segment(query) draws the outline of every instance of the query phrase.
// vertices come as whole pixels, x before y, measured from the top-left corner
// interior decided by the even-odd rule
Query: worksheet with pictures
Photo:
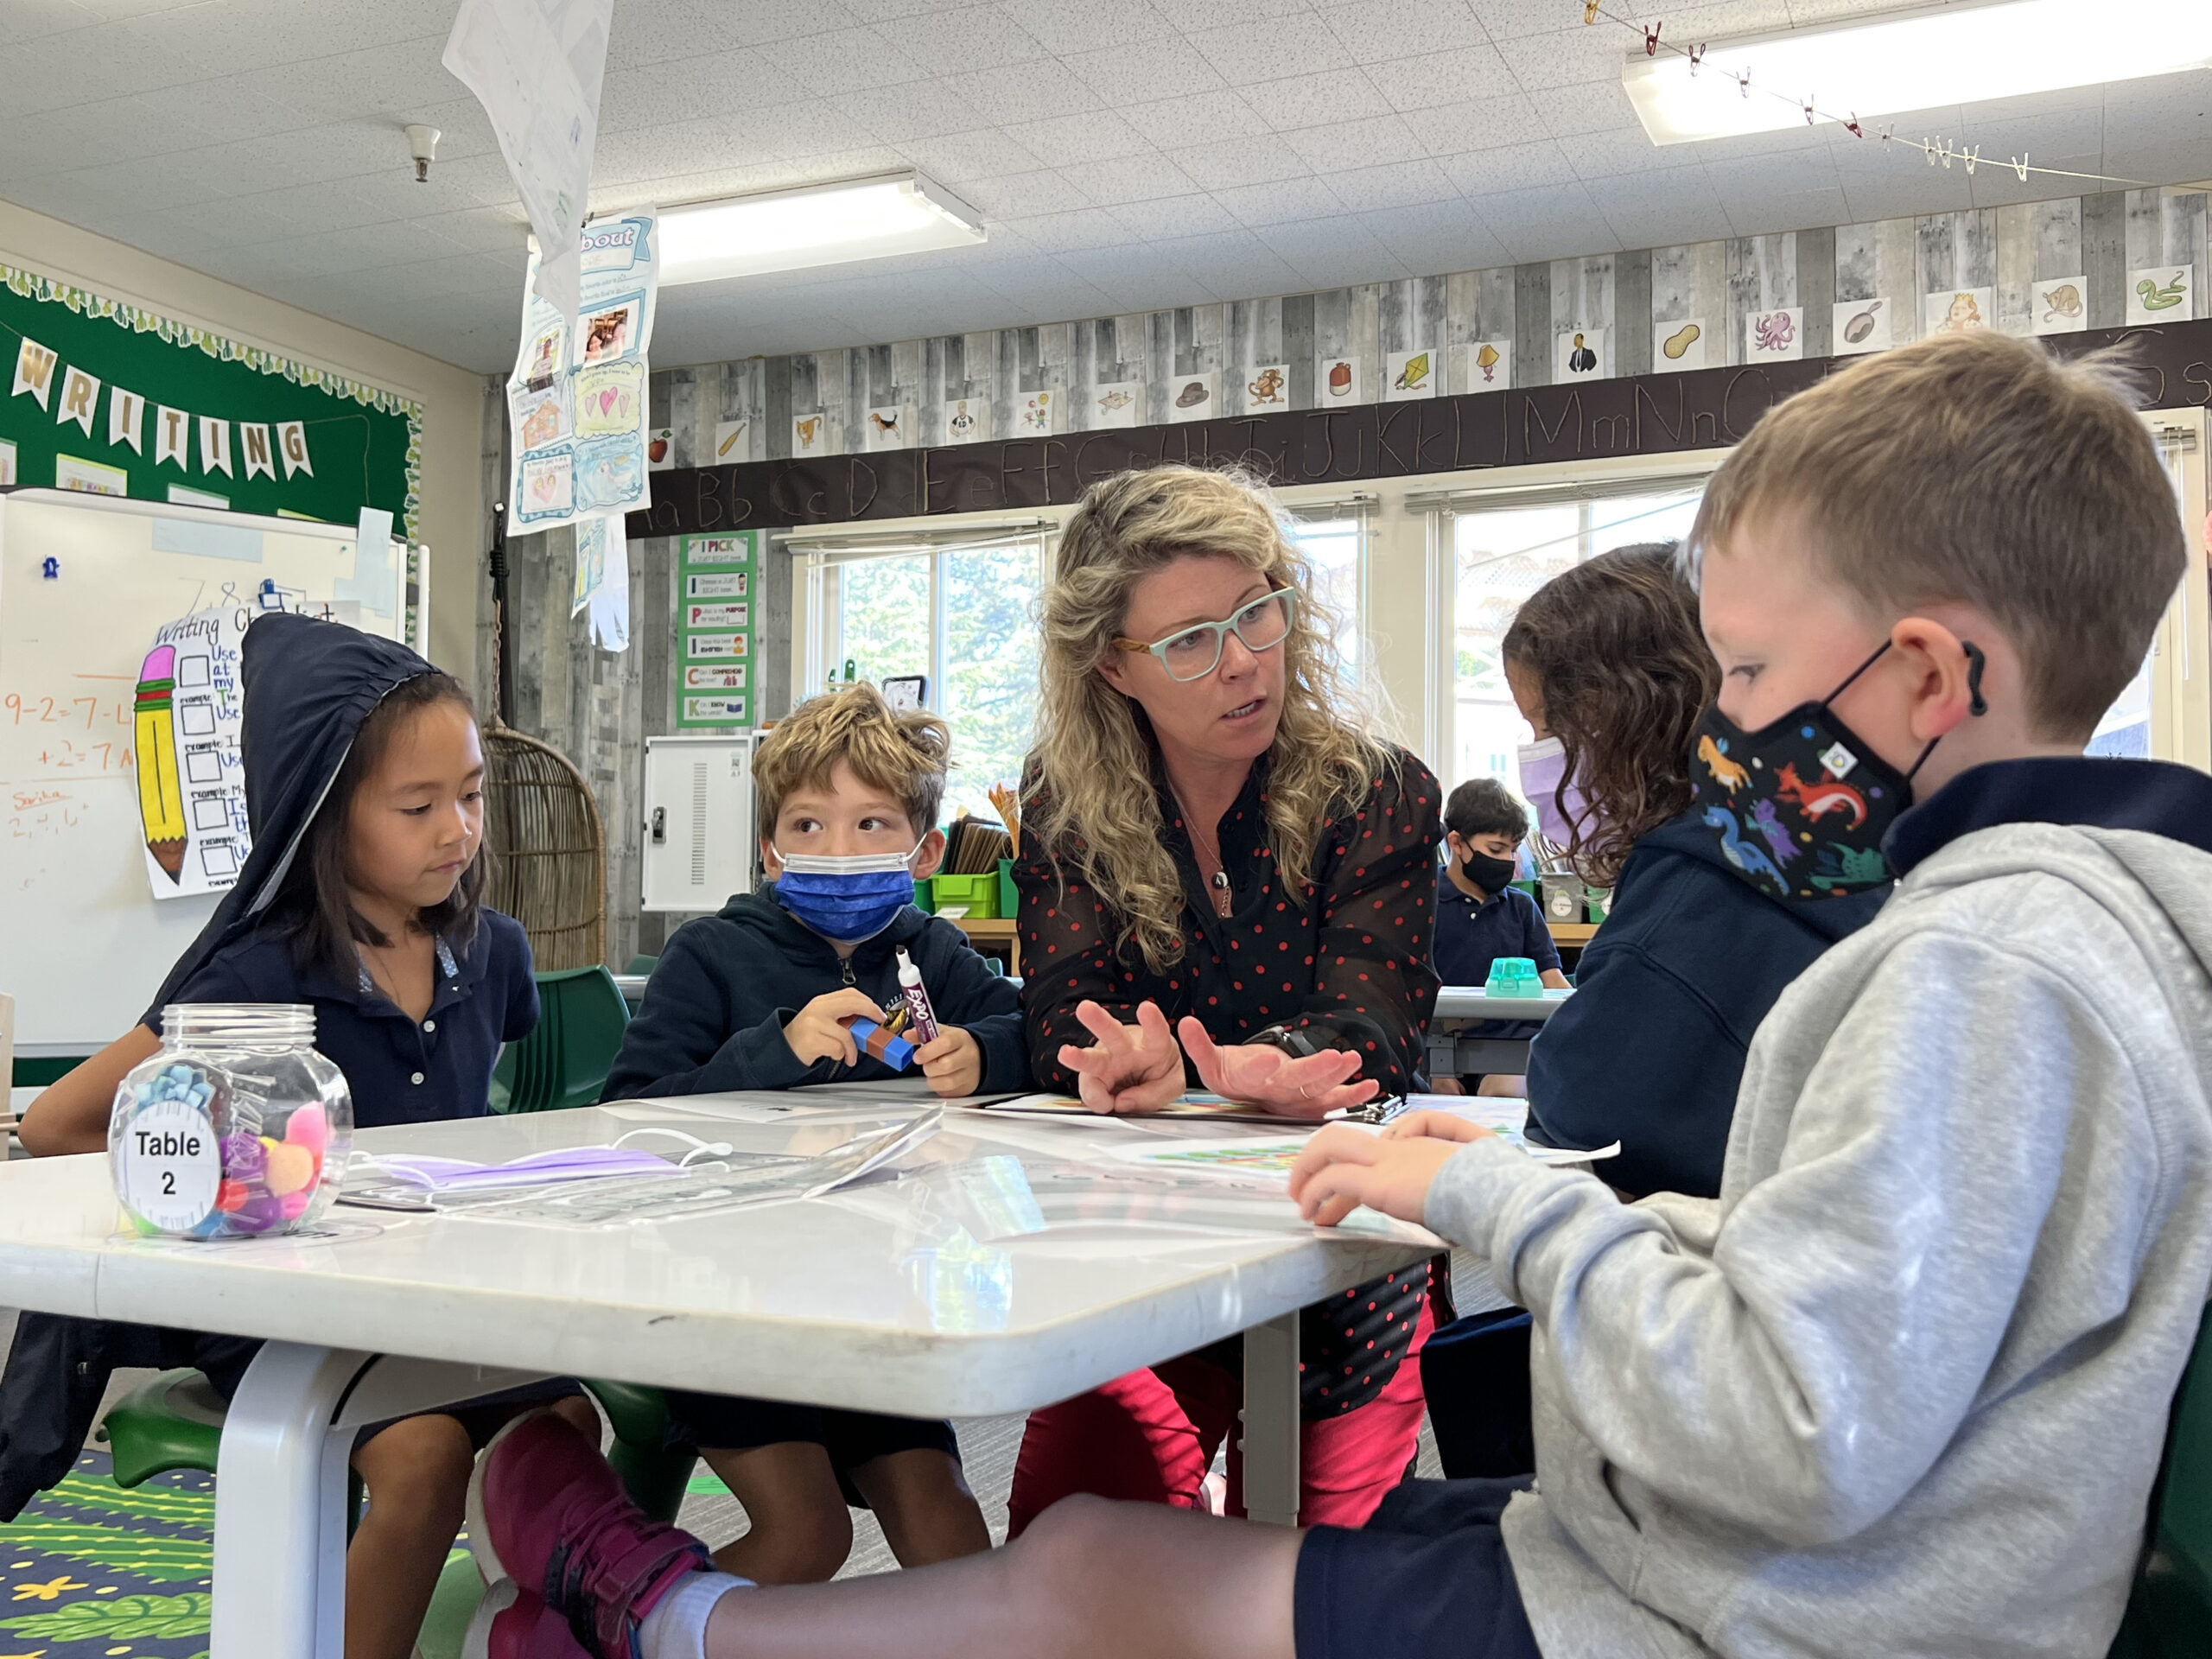
[[[677,729],[683,730],[749,728],[752,725],[752,654],[758,593],[760,531],[748,530],[720,534],[687,536],[680,541],[677,585],[679,650],[676,659]]]

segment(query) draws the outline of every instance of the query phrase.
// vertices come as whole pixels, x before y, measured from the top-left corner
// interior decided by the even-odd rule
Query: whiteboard
[[[406,632],[407,547],[391,542],[381,561],[357,559],[354,527],[43,490],[19,490],[0,498],[0,989],[16,997],[18,1055],[89,1052],[124,1033],[144,1012],[170,966],[213,914],[220,893],[156,902],[149,887],[131,747],[135,682],[156,627],[226,601],[257,608],[264,582],[289,593],[293,607],[315,611],[325,602],[368,632],[398,639]]]

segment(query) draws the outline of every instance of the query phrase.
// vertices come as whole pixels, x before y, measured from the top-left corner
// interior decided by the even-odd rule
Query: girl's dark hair
[[[1719,690],[1719,669],[1700,632],[1697,596],[1678,568],[1675,543],[1627,545],[1599,555],[1546,582],[1520,607],[1502,643],[1504,661],[1537,681],[1546,724],[1564,748],[1563,796],[1569,782],[1582,791],[1587,807],[1572,823],[1567,860],[1586,881],[1611,886],[1637,840],[1689,807],[1694,793],[1689,767],[1696,721]]]
[[[396,735],[416,711],[439,703],[457,704],[475,719],[474,702],[465,688],[448,674],[435,671],[404,681],[384,697],[363,721],[335,779],[310,822],[272,907],[272,919],[291,935],[295,957],[301,965],[322,967],[345,983],[357,972],[356,941],[381,948],[391,942],[350,905],[346,834],[353,798],[390,748]],[[488,871],[487,844],[481,842],[447,900],[418,912],[421,926],[461,950],[474,941]]]

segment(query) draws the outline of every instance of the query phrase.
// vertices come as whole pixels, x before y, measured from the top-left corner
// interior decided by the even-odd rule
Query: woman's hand
[[[1313,1136],[1293,1168],[1289,1192],[1305,1217],[1319,1225],[1335,1225],[1362,1205],[1416,1224],[1424,1222],[1426,1198],[1437,1173],[1461,1149],[1462,1139],[1414,1135],[1372,1135],[1344,1125],[1327,1127]],[[1470,1140],[1490,1132],[1454,1120],[1446,1120],[1474,1132]]]
[[[1352,1082],[1361,1069],[1360,1057],[1352,1051],[1332,1049],[1295,1058],[1272,1046],[1251,1045],[1217,1046],[1198,1019],[1186,1016],[1179,1026],[1183,1043],[1207,1089],[1230,1099],[1260,1105],[1274,1114],[1303,1119],[1319,1119],[1333,1109],[1361,1104],[1376,1094],[1380,1085],[1372,1079]]]
[[[978,1042],[965,1027],[943,1027],[938,1039],[917,1049],[915,1058],[933,1091],[941,1097],[954,1098],[976,1094],[981,1084],[983,1071],[983,1057]]]
[[[1099,1040],[1089,1048],[1064,1044],[1058,1056],[1061,1064],[1077,1074],[1080,1101],[1095,1113],[1118,1114],[1155,1112],[1180,1096],[1184,1081],[1183,1058],[1164,1013],[1149,999],[1140,1004],[1135,1026],[1121,1024],[1096,1001],[1086,1000],[1077,1006],[1077,1019]]]

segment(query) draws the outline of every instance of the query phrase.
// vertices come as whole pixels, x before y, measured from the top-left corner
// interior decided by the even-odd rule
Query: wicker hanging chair
[[[494,722],[482,733],[486,769],[487,839],[494,853],[486,901],[521,923],[529,936],[536,969],[541,973],[594,965],[604,962],[606,931],[606,846],[602,822],[593,794],[577,768],[554,747]]]

